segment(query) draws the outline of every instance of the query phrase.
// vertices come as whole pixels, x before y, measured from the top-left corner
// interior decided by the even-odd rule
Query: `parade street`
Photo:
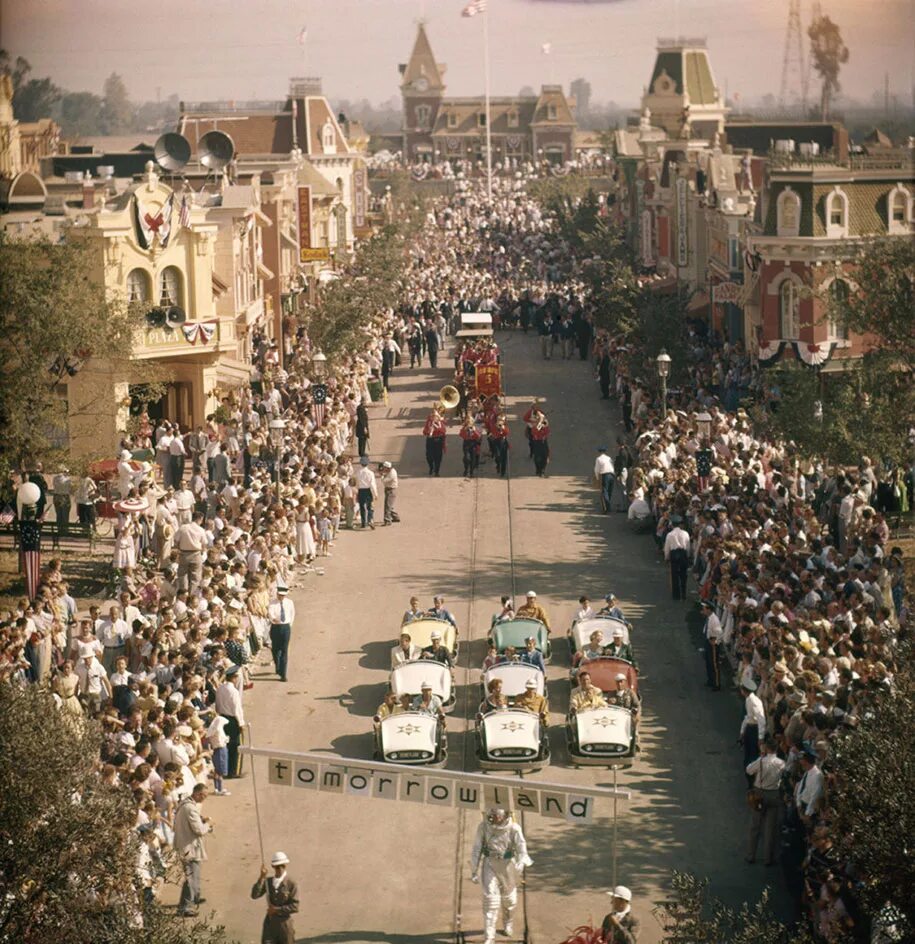
[[[630,534],[625,514],[600,515],[591,473],[597,446],[614,447],[619,407],[601,402],[589,365],[578,360],[543,362],[535,336],[500,333],[512,444],[509,480],[496,479],[490,459],[475,480],[463,479],[455,423],[451,422],[441,478],[427,478],[420,431],[428,411],[451,374],[449,367],[395,370],[389,404],[370,408],[372,464],[389,459],[400,472],[399,525],[370,531],[342,532],[323,576],[308,574],[291,595],[299,616],[291,639],[289,684],[281,684],[265,661],[260,663],[246,708],[254,746],[372,758],[372,717],[386,690],[391,651],[411,594],[426,608],[441,593],[461,628],[457,705],[448,720],[449,769],[477,770],[472,733],[486,633],[502,594],[513,593],[518,606],[527,590],[535,590],[553,625],[554,657],[548,669],[553,763],[533,778],[561,783],[612,786],[611,772],[598,768],[573,770],[568,764],[563,727],[569,689],[566,632],[583,593],[598,607],[605,593],[615,592],[629,620],[642,678],[642,755],[618,779],[632,800],[620,802],[616,881],[633,889],[633,909],[642,922],[641,944],[660,941],[662,931],[652,913],[675,868],[708,877],[719,895],[732,904],[757,898],[765,881],[778,885],[778,870],[743,864],[747,814],[738,758],[722,764],[721,752],[737,738],[742,708],[732,692],[707,690],[698,634],[686,624],[695,604],[671,602],[666,571],[650,535]],[[266,851],[284,849],[302,898],[296,928],[298,942],[428,942],[452,939],[458,913],[469,941],[482,940],[480,893],[470,882],[470,843],[480,817],[428,805],[380,802],[269,785],[262,757],[256,771]],[[533,941],[557,941],[574,926],[603,917],[613,883],[612,801],[600,799],[593,825],[573,825],[528,814],[524,825],[533,866],[527,870],[526,917]],[[208,805],[217,827],[210,839],[203,894],[232,934],[245,942],[258,940],[263,908],[248,897],[260,865],[250,757],[229,798],[214,798]],[[552,459],[546,479],[534,477],[520,418],[536,395],[552,420]]]

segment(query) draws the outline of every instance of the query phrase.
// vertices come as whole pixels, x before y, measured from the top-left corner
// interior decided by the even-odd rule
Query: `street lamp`
[[[285,420],[279,418],[275,418],[269,422],[269,433],[271,442],[274,447],[275,453],[274,464],[277,489],[277,498],[279,498],[280,488],[280,469],[283,443],[286,424]]]
[[[708,412],[704,411],[696,416],[696,422],[700,440],[710,440],[712,417]]]
[[[315,379],[320,379],[324,377],[326,369],[327,357],[321,351],[317,351],[312,358],[312,368]]]
[[[667,354],[666,349],[662,349],[656,359],[658,375],[660,379],[661,389],[661,409],[662,419],[666,419],[667,411],[667,379],[670,373],[671,357]]]

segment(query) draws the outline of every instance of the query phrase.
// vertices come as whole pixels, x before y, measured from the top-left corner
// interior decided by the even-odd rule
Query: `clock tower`
[[[431,161],[433,156],[433,142],[432,133],[439,115],[445,88],[443,77],[446,66],[435,61],[423,22],[418,25],[417,35],[409,61],[399,66],[403,107],[403,155],[405,162]]]

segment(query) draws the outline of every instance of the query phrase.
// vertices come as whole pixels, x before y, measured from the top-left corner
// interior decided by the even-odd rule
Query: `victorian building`
[[[424,25],[420,23],[409,61],[400,67],[403,108],[402,151],[407,162],[434,162],[460,159],[477,161],[485,159],[487,117],[484,97],[445,98],[445,64],[436,62]],[[538,96],[490,97],[490,134],[494,163],[515,160],[545,159],[557,164],[574,159],[576,123],[573,99],[568,98],[559,85],[543,85]]]

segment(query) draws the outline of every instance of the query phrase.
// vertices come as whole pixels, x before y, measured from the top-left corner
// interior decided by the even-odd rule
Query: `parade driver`
[[[490,809],[478,828],[471,854],[472,881],[482,885],[485,935],[485,944],[494,944],[500,908],[504,913],[504,934],[510,937],[513,933],[513,915],[517,902],[517,890],[524,868],[532,864],[532,860],[528,857],[526,842],[520,826],[512,821],[506,810],[499,806]]]

